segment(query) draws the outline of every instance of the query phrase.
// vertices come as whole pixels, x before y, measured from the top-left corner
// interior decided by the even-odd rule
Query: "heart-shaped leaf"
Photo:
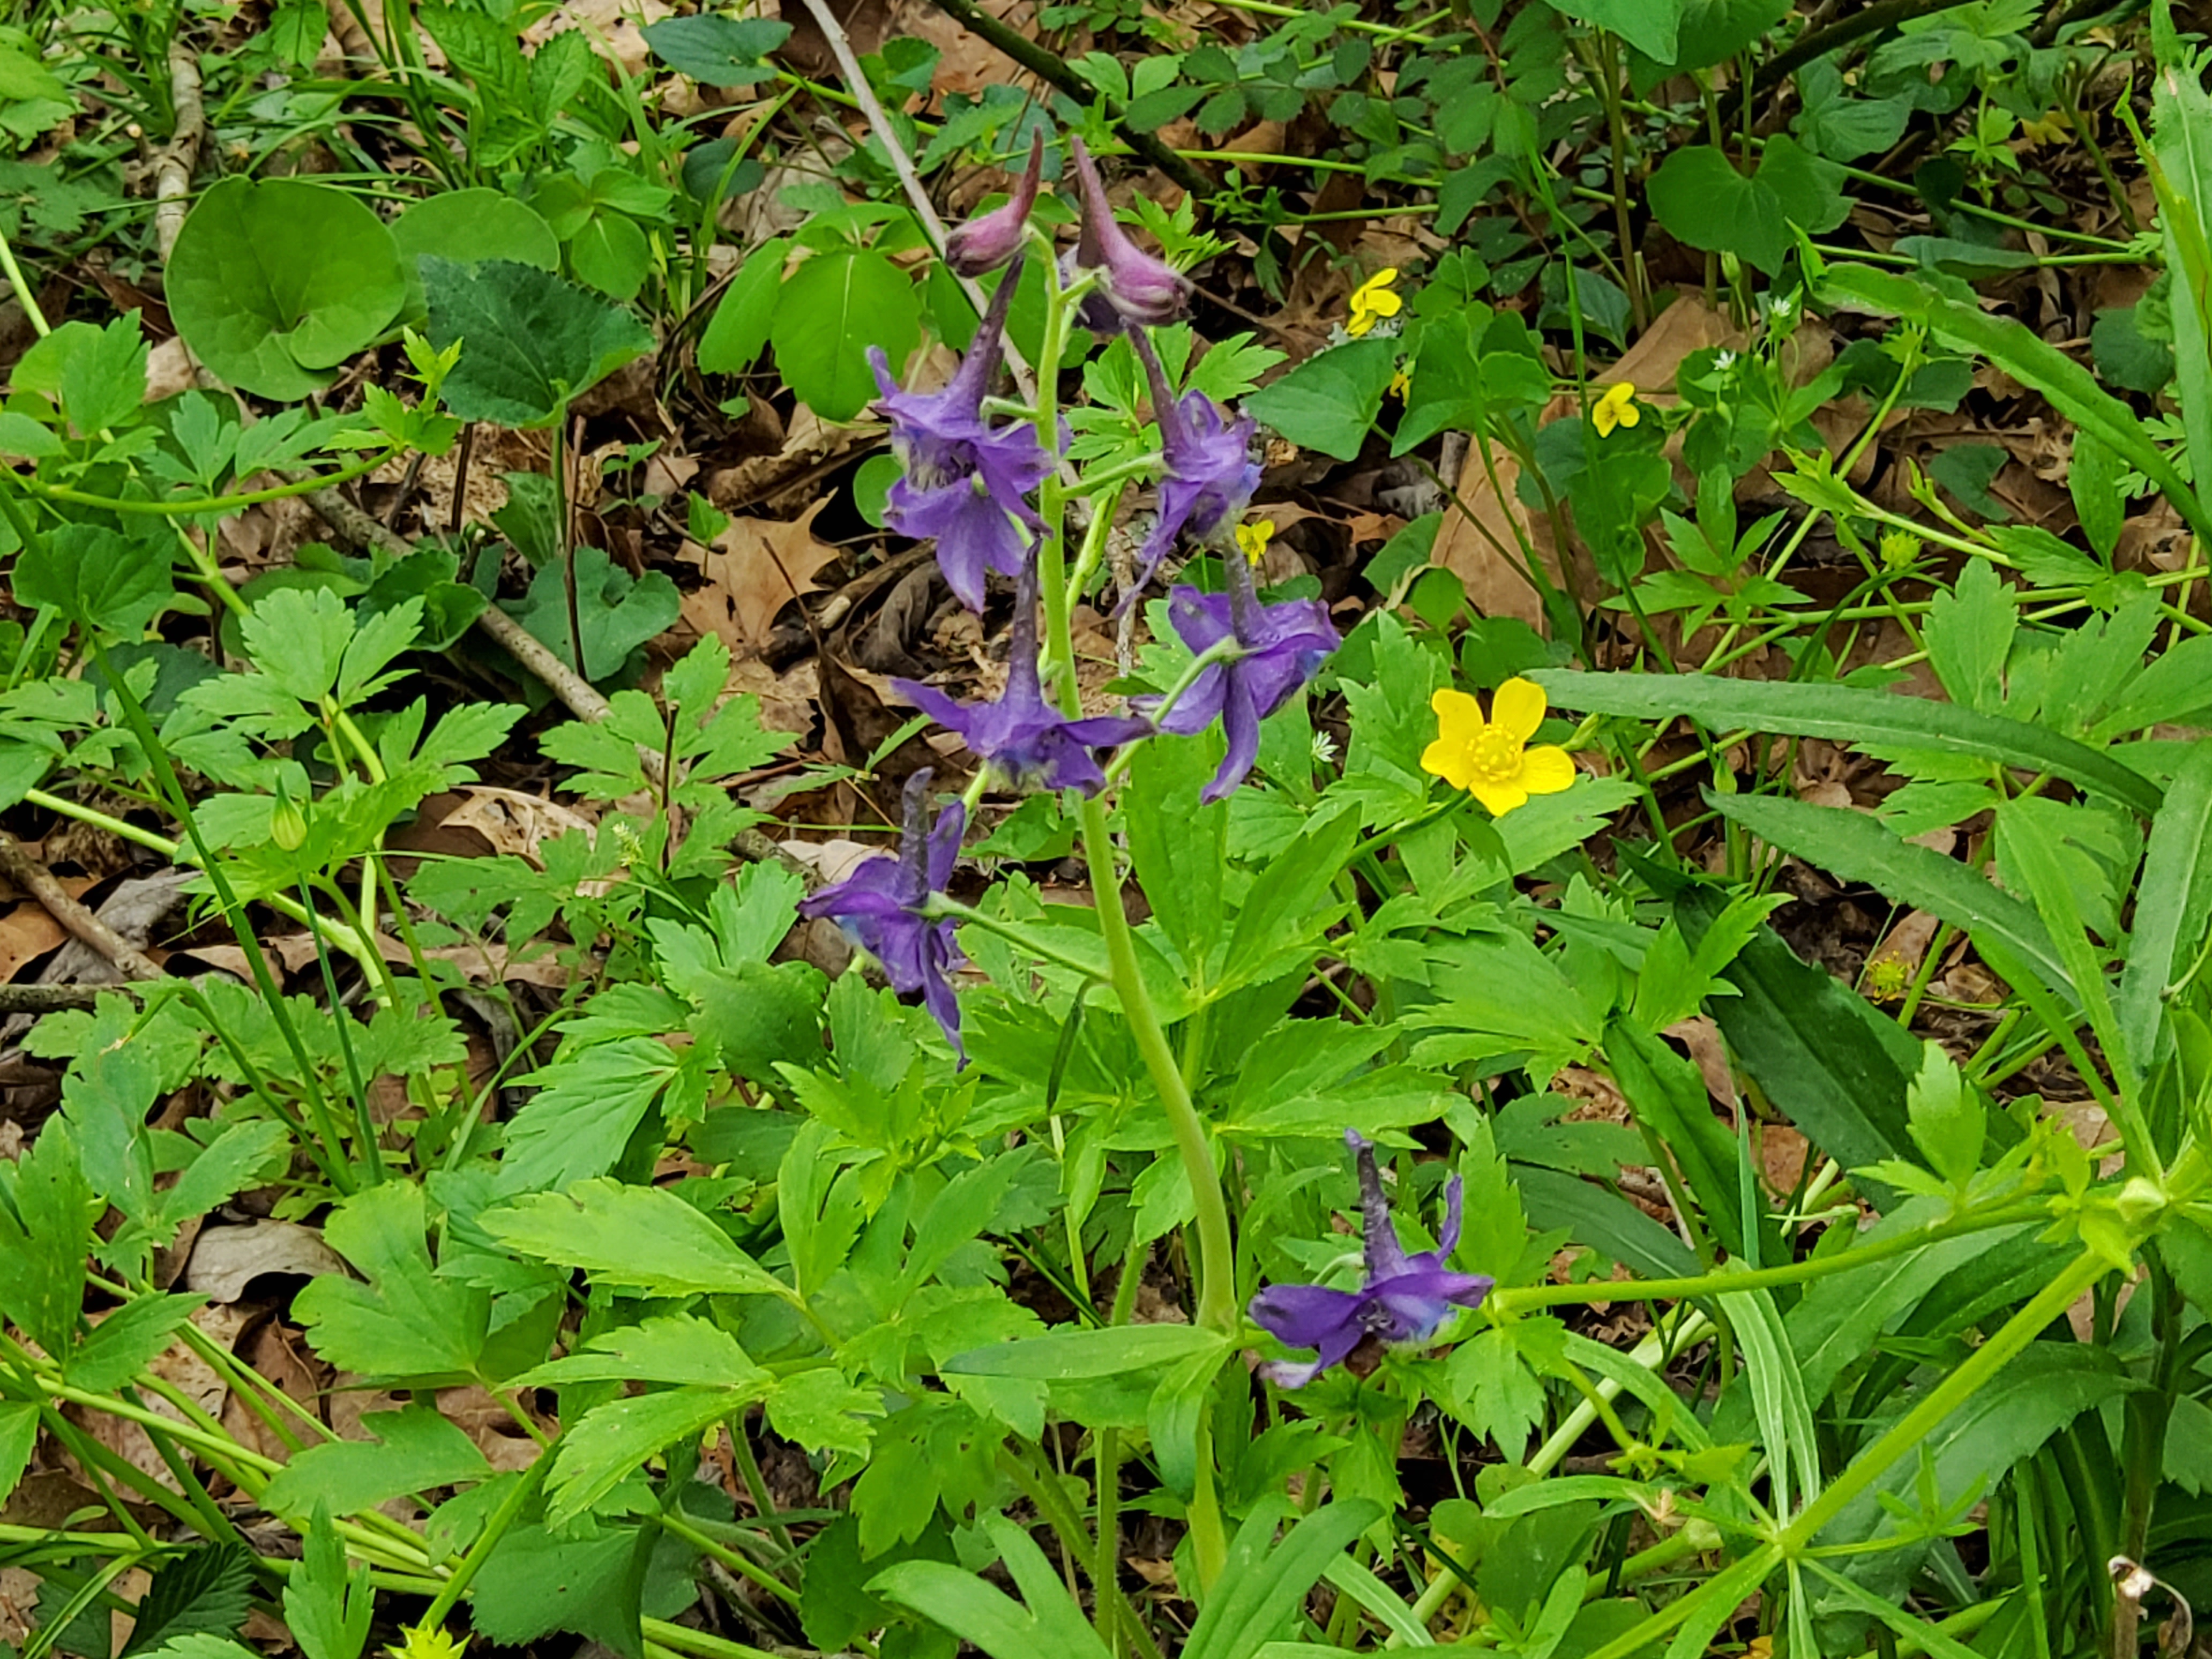
[[[392,234],[371,210],[343,191],[290,179],[258,182],[234,177],[210,189],[186,220],[168,264],[167,292],[171,314],[186,343],[208,368],[234,386],[276,399],[295,400],[330,383],[334,368],[372,343],[398,314],[407,295],[404,275]]]

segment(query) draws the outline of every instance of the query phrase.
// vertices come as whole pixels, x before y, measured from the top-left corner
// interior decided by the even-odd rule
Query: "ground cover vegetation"
[[[2189,1655],[2212,1594],[2212,100],[2186,9],[2082,0],[1467,0],[1277,6],[1261,0],[797,0],[724,13],[593,0],[32,0],[0,28],[0,1640],[17,1659],[445,1659],[477,1653],[1246,1659],[1453,1646],[1545,1659]]]

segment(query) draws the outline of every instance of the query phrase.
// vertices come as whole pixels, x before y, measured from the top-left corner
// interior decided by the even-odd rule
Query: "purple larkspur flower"
[[[934,394],[900,391],[881,347],[869,347],[867,356],[882,393],[878,404],[890,423],[890,441],[903,473],[889,492],[884,522],[896,532],[917,538],[936,538],[939,566],[955,595],[972,611],[983,609],[987,569],[1017,575],[1027,559],[1029,542],[1019,526],[1039,529],[1042,523],[1025,499],[1054,466],[1032,428],[1021,422],[991,426],[981,409],[1001,362],[1003,330],[1021,270],[1018,258],[1006,271],[957,374]]]
[[[1026,169],[1010,200],[994,210],[972,217],[952,228],[947,234],[944,257],[945,264],[958,275],[973,277],[995,270],[1014,259],[1023,250],[1029,217],[1039,190],[1043,153],[1043,132],[1041,127],[1033,132],[1031,150]]]
[[[1105,780],[1096,750],[1133,740],[1152,730],[1150,721],[1134,715],[1069,718],[1045,700],[1041,689],[1036,616],[1037,579],[1034,560],[1025,563],[1018,583],[1006,691],[995,703],[964,705],[935,690],[906,679],[892,683],[900,691],[939,722],[960,735],[971,752],[1021,787],[1073,788],[1091,795],[1104,787]]]
[[[1079,306],[1078,321],[1096,333],[1116,333],[1131,325],[1155,325],[1170,321],[1182,313],[1185,296],[1184,279],[1165,261],[1141,251],[1115,222],[1095,165],[1080,139],[1071,138],[1068,143],[1080,198],[1078,246],[1063,259],[1063,271],[1097,270],[1098,285]]]
[[[1234,554],[1224,562],[1230,592],[1212,595],[1185,585],[1170,591],[1168,616],[1176,633],[1194,654],[1234,639],[1243,654],[1208,665],[1158,721],[1159,730],[1191,736],[1221,718],[1228,744],[1224,760],[1200,796],[1207,805],[1224,798],[1242,782],[1257,759],[1261,721],[1280,707],[1314,675],[1341,641],[1325,606],[1316,600],[1290,600],[1263,605],[1257,600],[1247,561]]]
[[[1495,1284],[1492,1276],[1460,1273],[1445,1266],[1457,1243],[1462,1224],[1462,1183],[1455,1173],[1446,1185],[1446,1216],[1437,1251],[1407,1254],[1389,1213],[1371,1143],[1348,1129],[1345,1139],[1356,1155],[1362,1196],[1364,1282],[1357,1292],[1311,1285],[1267,1285],[1249,1304],[1249,1316],[1288,1347],[1316,1350],[1316,1358],[1309,1364],[1271,1360],[1260,1369],[1282,1389],[1300,1389],[1328,1367],[1341,1363],[1370,1336],[1382,1343],[1416,1343],[1429,1340],[1454,1308],[1478,1308]]]
[[[1189,391],[1178,401],[1169,386],[1164,370],[1148,337],[1134,331],[1130,337],[1150,385],[1154,413],[1161,431],[1164,469],[1158,489],[1158,519],[1139,554],[1135,576],[1121,605],[1125,608],[1150,580],[1181,533],[1187,532],[1201,544],[1213,543],[1231,530],[1248,506],[1261,477],[1261,468],[1249,459],[1249,445],[1255,424],[1249,418],[1234,418],[1201,392]]]
[[[835,920],[851,939],[880,962],[887,981],[900,995],[921,994],[964,1064],[957,1001],[947,975],[961,960],[951,918],[933,918],[924,913],[928,898],[944,890],[953,871],[966,825],[966,809],[957,800],[944,809],[933,828],[926,826],[930,770],[915,772],[906,786],[901,849],[897,856],[877,855],[863,862],[845,879],[801,901],[799,912],[810,919],[826,915]]]

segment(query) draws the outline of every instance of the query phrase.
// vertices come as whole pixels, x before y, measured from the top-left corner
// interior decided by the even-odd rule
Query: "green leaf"
[[[920,342],[921,307],[913,283],[883,252],[847,246],[816,254],[802,262],[784,283],[769,330],[778,368],[793,394],[825,421],[845,422],[858,416],[878,393],[866,354],[868,346],[881,347],[896,374]]]
[[[1778,275],[1791,247],[1790,226],[1817,234],[1837,227],[1850,210],[1839,187],[1843,174],[1836,165],[1813,155],[1794,140],[1779,135],[1769,139],[1756,172],[1747,177],[1740,173],[1722,151],[1710,145],[1685,146],[1671,152],[1646,186],[1654,215],[1667,229],[1687,246],[1708,252],[1735,253],[1770,276]]]
[[[93,1223],[100,1208],[82,1172],[76,1146],[63,1120],[49,1119],[20,1161],[0,1170],[0,1310],[50,1354],[64,1353],[73,1346],[82,1303]]]
[[[561,245],[542,215],[532,207],[497,189],[475,188],[433,193],[412,204],[391,222],[390,233],[398,253],[407,286],[406,315],[417,319],[426,315],[427,301],[418,262],[425,255],[466,264],[493,259],[511,261],[554,272],[559,269]]]
[[[366,1285],[331,1273],[319,1277],[301,1291],[293,1306],[295,1317],[308,1328],[315,1352],[340,1369],[374,1376],[436,1377],[471,1376],[487,1332],[488,1303],[484,1293],[434,1275],[427,1244],[424,1191],[411,1182],[394,1181],[374,1186],[345,1201],[325,1222],[325,1240],[370,1280]]]
[[[711,971],[694,988],[699,1011],[690,1024],[695,1036],[714,1045],[726,1069],[756,1082],[776,1083],[779,1063],[804,1066],[821,1056],[821,1013],[826,983],[820,971],[801,962],[769,965],[757,962],[741,962]]]
[[[766,1376],[730,1334],[707,1321],[688,1314],[654,1317],[594,1336],[576,1352],[537,1367],[510,1382],[517,1388],[561,1386],[580,1382],[636,1382],[679,1385],[750,1387]]]
[[[576,547],[568,556],[574,562],[586,678],[601,682],[621,672],[631,653],[674,624],[681,612],[681,597],[668,576],[657,569],[635,579],[599,548]],[[522,603],[502,606],[564,663],[574,665],[566,576],[557,559],[539,568]]]
[[[1229,1355],[1224,1350],[1197,1352],[1172,1365],[1156,1389],[1147,1408],[1147,1431],[1164,1486],[1187,1502],[1194,1493],[1200,1461],[1198,1431],[1214,1381]]]
[[[368,1563],[349,1563],[327,1509],[318,1505],[304,1534],[301,1562],[285,1582],[283,1600],[285,1623],[307,1659],[360,1659],[374,1616],[374,1596]]]
[[[1671,1152],[1690,1191],[1699,1202],[1707,1224],[1733,1257],[1747,1255],[1738,1178],[1736,1139],[1713,1114],[1709,1096],[1697,1068],[1635,1023],[1615,1019],[1607,1030],[1604,1049],[1626,1101],[1650,1138]]]
[[[517,1080],[538,1090],[507,1126],[505,1156],[498,1175],[498,1189],[503,1195],[562,1186],[611,1171],[645,1115],[678,1075],[682,1058],[665,1043],[642,1037],[628,1037],[562,1052],[552,1065]]]
[[[1698,1259],[1679,1237],[1619,1195],[1571,1175],[1516,1163],[1510,1167],[1529,1224],[1540,1231],[1565,1228],[1574,1242],[1589,1246],[1646,1277],[1689,1277],[1699,1272]]]
[[[725,88],[746,86],[775,76],[776,66],[765,61],[767,55],[781,46],[793,30],[790,23],[759,19],[732,19],[708,13],[690,16],[667,18],[646,27],[641,32],[651,52],[669,67],[706,85]]]
[[[57,356],[58,403],[79,436],[91,438],[128,423],[140,409],[145,396],[148,350],[135,311],[100,328],[82,321],[65,323],[33,349]],[[17,375],[18,386],[33,384],[40,370],[34,367],[31,376]]]
[[[1616,34],[1629,45],[1663,65],[1674,64],[1685,0],[1547,0],[1554,12]]]
[[[696,1440],[703,1431],[736,1414],[766,1391],[767,1373],[757,1371],[752,1385],[745,1389],[689,1387],[613,1401],[591,1409],[562,1434],[550,1476],[549,1520],[557,1525],[574,1521],[646,1461],[680,1441]]]
[[[211,1543],[191,1549],[161,1565],[137,1608],[131,1637],[121,1651],[123,1659],[173,1646],[185,1638],[234,1637],[240,1631],[248,1614],[256,1562],[252,1552],[240,1544]]]
[[[2135,410],[2100,387],[2088,371],[2023,325],[1940,294],[1919,280],[1851,264],[1827,268],[1816,290],[1823,305],[1839,304],[1919,323],[1944,344],[1981,356],[2049,399],[2060,413],[2124,458],[2130,467],[2154,483],[2200,538],[2212,541],[2212,515],[2150,437]]]
[[[482,1480],[492,1474],[489,1463],[467,1435],[430,1406],[418,1403],[397,1413],[368,1413],[360,1421],[370,1440],[325,1442],[304,1449],[271,1480],[262,1502],[272,1512],[305,1517],[321,1507],[339,1516],[358,1513],[402,1496],[422,1492],[434,1487]]]
[[[211,371],[232,386],[278,400],[298,400],[329,384],[334,368],[372,343],[394,319],[407,298],[404,275],[391,232],[369,208],[340,191],[291,179],[257,182],[234,176],[207,190],[184,223],[167,264],[166,292],[172,317],[186,343]]]
[[[1047,1652],[1071,1659],[1107,1659],[1108,1650],[1076,1610],[1065,1587],[1033,1540],[1012,1522],[994,1514],[982,1522],[1009,1573],[1030,1605],[1027,1608],[969,1572],[939,1561],[908,1560],[887,1567],[867,1582],[869,1593],[915,1611],[996,1659],[1035,1659]]]
[[[1926,700],[1838,685],[1736,680],[1700,675],[1604,674],[1559,669],[1531,669],[1528,677],[1544,687],[1554,706],[1650,720],[1684,714],[1717,733],[1736,728],[1836,738],[1865,748],[1923,749],[1963,755],[1993,763],[2054,774],[2110,798],[2147,817],[2157,810],[2161,793],[2149,780],[2104,754],[2033,725]]]
[[[941,1369],[949,1372],[1055,1381],[1073,1381],[1110,1376],[1182,1362],[1200,1354],[1223,1351],[1227,1340],[1218,1334],[1184,1325],[1153,1324],[1054,1332],[1041,1337],[975,1350],[948,1359]]]
[[[729,283],[696,347],[697,366],[707,374],[737,374],[750,369],[766,343],[783,284],[784,268],[792,246],[789,238],[769,239],[750,252]]]
[[[512,1527],[487,1556],[472,1589],[470,1604],[473,1628],[490,1643],[507,1647],[520,1647],[555,1631],[570,1631],[611,1648],[628,1659],[643,1659],[640,1616],[669,1619],[692,1603],[697,1594],[690,1570],[696,1553],[655,1528],[604,1525],[577,1535],[556,1535],[543,1524],[526,1523]]]
[[[1986,1132],[1986,1110],[1979,1092],[1961,1074],[1957,1066],[1938,1043],[1925,1042],[1923,1062],[1907,1094],[1911,1133],[1933,1170],[1962,1190],[1979,1167]]]
[[[2004,672],[2018,628],[2018,612],[1994,567],[1983,560],[1971,560],[1949,592],[1939,592],[1931,603],[1923,635],[1929,659],[1953,704],[1994,715],[2002,712],[2005,699]]]
[[[174,1334],[206,1300],[198,1296],[155,1294],[136,1298],[100,1322],[83,1345],[65,1361],[64,1376],[76,1388],[103,1394],[120,1388],[140,1373],[150,1361],[170,1346]]]
[[[588,1271],[599,1282],[637,1288],[653,1297],[702,1293],[767,1294],[789,1299],[792,1291],[739,1249],[708,1217],[665,1190],[601,1179],[580,1183],[562,1193],[532,1194],[482,1215],[480,1224],[494,1237],[525,1255]]]
[[[872,1438],[864,1419],[884,1415],[884,1401],[878,1389],[850,1382],[833,1366],[806,1370],[777,1382],[767,1395],[767,1413],[769,1424],[776,1432],[814,1454],[834,1450],[866,1457]]]
[[[78,521],[52,526],[23,549],[13,566],[14,595],[26,605],[51,605],[70,621],[128,641],[139,637],[153,617],[168,607],[174,597],[168,554],[99,524]]]
[[[2135,906],[2133,931],[2116,995],[2116,1014],[2129,1049],[2145,1069],[2155,1065],[2167,1040],[2164,1033],[2166,990],[2187,971],[2187,959],[2206,936],[2208,919],[2212,917],[2212,740],[2199,740],[2191,747],[2174,775],[2163,805],[2153,818]]]
[[[1394,373],[1397,343],[1389,338],[1358,339],[1318,354],[1243,400],[1243,412],[1269,426],[1286,440],[1342,461],[1354,460],[1360,452]]]
[[[632,313],[547,270],[506,258],[467,264],[427,255],[418,261],[427,299],[428,338],[439,350],[462,341],[460,360],[443,385],[447,406],[459,417],[525,428],[547,425],[560,418],[568,402],[629,362],[653,349],[653,335]]]
[[[28,1401],[0,1403],[0,1504],[4,1504],[14,1493],[28,1467],[40,1429],[40,1411],[38,1406]]]
[[[1865,881],[1894,900],[1929,912],[1978,937],[1991,939],[2018,957],[2045,983],[2070,999],[2075,994],[2065,969],[2036,912],[1957,861],[1902,840],[1866,814],[1767,797],[1719,795],[1707,793],[1708,805],[1771,844],[1850,880]]]

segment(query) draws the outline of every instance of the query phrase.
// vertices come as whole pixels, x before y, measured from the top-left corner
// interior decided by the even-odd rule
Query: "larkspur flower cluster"
[[[933,393],[901,389],[881,349],[869,353],[901,477],[889,493],[884,523],[899,534],[935,541],[939,566],[955,597],[980,613],[991,572],[1012,579],[1016,590],[1006,692],[994,702],[969,706],[914,682],[898,682],[902,695],[959,737],[990,775],[1016,787],[1099,791],[1108,783],[1108,751],[1158,732],[1189,736],[1221,723],[1228,753],[1201,798],[1216,802],[1237,789],[1256,763],[1260,724],[1313,678],[1340,638],[1322,605],[1308,599],[1263,605],[1234,538],[1261,477],[1250,454],[1255,428],[1195,389],[1176,396],[1147,331],[1181,313],[1187,284],[1167,262],[1143,252],[1115,221],[1096,165],[1079,139],[1067,143],[1079,209],[1078,240],[1055,263],[1062,291],[1075,295],[1075,320],[1095,333],[1126,335],[1143,367],[1160,436],[1158,510],[1119,608],[1133,605],[1180,539],[1224,550],[1225,593],[1177,585],[1168,593],[1168,620],[1185,646],[1205,659],[1176,699],[1141,699],[1129,714],[1074,717],[1046,694],[1037,633],[1040,557],[1060,556],[1033,496],[1059,465],[1069,436],[1062,425],[1053,449],[1040,441],[1040,422],[1001,416],[987,407],[1003,360],[1006,325],[1029,243],[1042,239],[1029,222],[1043,173],[1041,135],[1010,199],[949,233],[945,261],[961,276],[1004,271],[966,355],[949,383]],[[902,995],[919,994],[960,1052],[959,1008],[948,974],[960,961],[951,917],[933,905],[952,872],[968,815],[957,803],[928,824],[927,771],[908,783],[901,854],[874,858],[805,902],[806,915],[836,919]],[[1373,283],[1378,315],[1395,308],[1395,296]]]

